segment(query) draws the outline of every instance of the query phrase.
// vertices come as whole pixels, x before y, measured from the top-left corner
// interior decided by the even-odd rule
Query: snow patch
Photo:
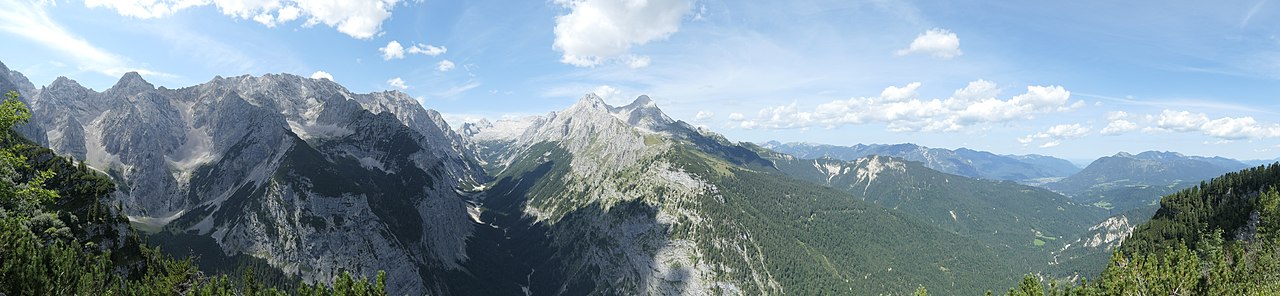
[[[387,172],[383,163],[371,157],[365,156],[367,157],[362,157],[358,159],[361,166],[367,169],[376,169],[380,171]]]
[[[182,216],[187,210],[183,209],[169,214],[165,216],[152,217],[142,216],[127,216],[128,220],[134,223],[142,224],[148,226],[148,227],[161,228],[177,218]]]
[[[329,124],[318,124],[310,122],[300,123],[296,121],[290,120],[287,122],[292,132],[296,134],[301,138],[307,140],[321,138],[337,138],[346,136],[355,133],[351,130],[337,125]]]

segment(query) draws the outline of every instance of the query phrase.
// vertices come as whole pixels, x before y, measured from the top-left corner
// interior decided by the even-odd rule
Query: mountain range
[[[881,144],[846,146],[800,143],[780,143],[776,141],[770,141],[761,145],[768,149],[802,158],[830,158],[847,161],[851,161],[870,155],[890,156],[918,162],[929,168],[943,172],[973,178],[1019,181],[1031,183],[1044,183],[1040,179],[1066,177],[1081,170],[1067,160],[1041,155],[999,155],[988,152],[961,148],[954,150],[926,147],[913,144],[899,144],[887,145]]]
[[[309,282],[328,282],[346,271],[366,278],[386,270],[388,291],[397,294],[493,295],[670,294],[903,294],[923,284],[941,294],[972,294],[1003,289],[1028,272],[1063,277],[1113,250],[1117,234],[1131,232],[1141,211],[1118,217],[1082,193],[1166,182],[1198,182],[1206,172],[1179,174],[1186,169],[1215,170],[1244,164],[1223,159],[1149,153],[1100,159],[1081,171],[1064,160],[1038,155],[1010,156],[966,149],[946,150],[905,144],[844,146],[735,142],[706,129],[670,118],[647,95],[621,107],[588,93],[569,108],[540,116],[466,123],[454,129],[438,114],[401,92],[353,93],[333,81],[285,74],[227,77],[180,89],[157,88],[135,73],[127,73],[113,87],[97,92],[63,76],[40,89],[0,63],[0,91],[16,90],[33,112],[32,122],[16,131],[109,177],[117,190],[101,197],[129,218],[130,226],[173,255],[197,254],[202,262],[260,261],[274,272]],[[1045,178],[1062,180],[1037,187],[1022,184]]]
[[[439,289],[433,274],[457,268],[465,258],[466,239],[473,226],[466,214],[467,203],[455,189],[465,183],[481,183],[488,180],[473,156],[460,152],[465,145],[436,112],[423,109],[416,100],[397,92],[354,94],[334,82],[289,75],[218,77],[203,84],[180,89],[156,88],[136,73],[127,73],[110,89],[100,92],[88,89],[63,76],[39,90],[29,85],[16,87],[34,114],[26,136],[62,154],[77,158],[112,177],[119,189],[110,197],[139,229],[163,232],[170,240],[217,251],[199,255],[212,258],[244,255],[263,259],[286,273],[311,281],[327,281],[343,270],[369,276],[381,269],[396,275],[387,283],[391,292],[416,294]],[[26,79],[8,79],[9,85],[21,85]],[[2,69],[13,77],[21,77],[19,73]]]
[[[1111,156],[1099,158],[1081,171],[1066,178],[1042,185],[1046,188],[1057,191],[1072,197],[1080,202],[1093,204],[1110,209],[1117,213],[1155,204],[1161,196],[1173,193],[1192,186],[1202,181],[1230,172],[1241,170],[1250,166],[1239,161],[1220,157],[1211,157],[1189,156],[1173,152],[1148,151],[1137,154],[1132,154],[1121,152]]]

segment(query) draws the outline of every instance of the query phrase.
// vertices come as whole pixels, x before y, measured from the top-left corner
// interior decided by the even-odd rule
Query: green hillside
[[[1049,293],[1077,295],[1275,295],[1280,293],[1280,194],[1280,163],[1226,174],[1161,199],[1160,207],[1150,221],[1139,226],[1112,257],[1098,280],[1079,286],[1058,287],[1050,286]],[[1045,295],[1045,285],[1030,276],[1009,293],[1017,295]]]
[[[621,200],[605,200],[590,196],[604,185],[569,183],[576,157],[554,142],[539,143],[521,154],[484,193],[482,220],[503,236],[479,234],[473,242],[487,242],[498,247],[472,246],[478,252],[503,254],[515,262],[499,260],[487,263],[473,263],[469,270],[502,270],[506,278],[489,278],[490,273],[476,272],[473,281],[528,283],[509,286],[510,292],[524,287],[536,294],[623,293],[646,289],[645,275],[629,271],[631,264],[653,264],[656,249],[669,245],[692,244],[693,265],[674,268],[676,274],[705,274],[722,281],[715,291],[754,294],[906,294],[922,283],[947,294],[978,294],[1001,286],[1045,265],[1048,256],[1031,256],[1035,237],[1028,227],[1019,246],[993,243],[924,222],[902,211],[882,206],[845,192],[800,181],[768,166],[740,165],[724,156],[744,154],[708,153],[727,143],[708,140],[690,141],[666,138],[652,143],[671,143],[669,147],[637,165],[593,183],[619,185]],[[674,189],[639,181],[647,176],[658,173],[663,163],[715,188],[706,194],[685,194]],[[681,217],[664,217],[668,212],[691,213]],[[529,212],[546,214],[541,220],[531,216]]]

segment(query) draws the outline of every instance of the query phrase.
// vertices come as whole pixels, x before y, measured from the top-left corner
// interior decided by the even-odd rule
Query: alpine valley
[[[1176,237],[1195,237],[1195,242],[1251,241],[1271,234],[1265,184],[1273,184],[1276,166],[1250,169],[1240,161],[1157,152],[1106,156],[1081,169],[1062,159],[1036,155],[1002,155],[966,149],[947,150],[906,144],[841,146],[736,142],[708,129],[668,117],[647,95],[617,107],[590,93],[569,107],[540,116],[462,123],[454,128],[437,113],[402,92],[354,93],[333,81],[286,74],[222,77],[180,89],[158,88],[131,71],[105,91],[92,90],[64,76],[41,88],[0,64],[0,92],[14,91],[30,111],[30,121],[13,129],[31,143],[87,168],[81,172],[115,189],[85,193],[95,213],[103,227],[92,236],[98,249],[125,253],[127,232],[173,257],[192,257],[205,274],[236,272],[246,263],[286,281],[328,286],[343,277],[374,278],[385,272],[385,291],[399,295],[903,295],[923,287],[940,295],[973,295],[1009,289],[1030,273],[1048,281],[1098,277],[1129,234],[1142,239],[1132,252],[1178,245]],[[1185,217],[1183,209],[1223,198],[1258,201],[1220,202],[1212,216]]]

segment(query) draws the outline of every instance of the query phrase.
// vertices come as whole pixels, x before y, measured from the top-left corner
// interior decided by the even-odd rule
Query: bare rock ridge
[[[308,281],[327,281],[343,270],[370,276],[380,269],[391,273],[390,291],[397,294],[434,293],[447,290],[438,277],[458,269],[466,259],[465,246],[474,224],[466,217],[466,202],[456,189],[463,184],[485,183],[488,179],[460,136],[453,132],[436,111],[424,109],[417,101],[400,92],[354,94],[334,82],[284,74],[216,78],[200,85],[176,89],[157,88],[135,72],[126,73],[113,87],[99,93],[63,76],[38,91],[17,73],[4,68],[0,73],[0,86],[20,91],[35,115],[24,134],[111,176],[119,186],[111,202],[122,205],[130,220],[146,229],[156,229],[184,241],[207,241],[221,248],[221,256],[251,256],[261,258],[288,274],[301,275]]]

